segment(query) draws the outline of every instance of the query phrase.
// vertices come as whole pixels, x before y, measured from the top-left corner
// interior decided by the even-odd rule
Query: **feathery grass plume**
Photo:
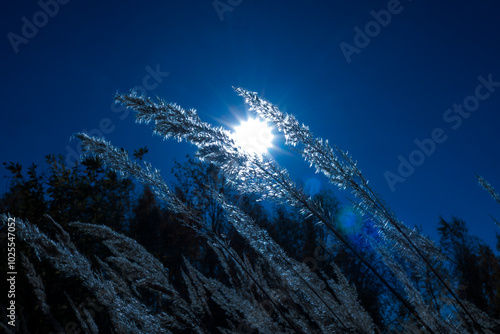
[[[298,287],[300,286],[313,292],[305,295],[309,299],[309,303],[315,307],[314,312],[310,312],[311,315],[316,317],[316,321],[323,326],[324,331],[331,331],[331,326],[336,326],[331,323],[331,317],[336,318],[341,325],[342,323],[338,317],[332,309],[336,304],[338,309],[337,313],[341,313],[339,305],[330,297],[328,303],[324,300],[327,296],[324,292],[322,297],[303,276],[298,275],[297,270],[304,271],[303,267],[295,263],[295,270],[290,263],[290,260],[283,254],[281,249],[273,242],[273,246],[274,250],[279,249],[278,256],[272,256],[273,252],[264,252],[265,258],[270,263],[272,268],[276,266],[276,261],[287,267],[287,270],[281,268],[283,271],[282,277],[286,277],[287,286],[295,291],[299,291]],[[192,140],[199,143],[203,147],[209,147],[214,145],[214,143],[206,143],[205,138],[217,138],[222,139],[221,144],[231,139],[222,129],[214,129],[199,120],[194,111],[186,112],[175,106],[170,108],[162,104],[162,109],[163,113],[158,113],[161,119],[155,123],[162,125],[162,129],[157,130],[158,134],[167,131],[166,128],[170,127],[177,129],[184,127],[191,121],[193,130],[179,133],[173,132],[170,136],[179,139],[199,133],[202,128],[212,133],[217,133],[217,136],[206,136],[201,132],[202,139],[198,139],[192,138]],[[125,171],[143,180],[149,181],[151,186],[155,187],[160,179],[159,175],[152,178],[145,175],[149,172],[141,173],[141,168],[135,163],[133,163],[125,157],[125,153],[112,148],[110,144],[98,139],[79,134],[78,137],[83,140],[83,145],[89,153],[99,155],[112,168],[119,172]],[[260,229],[254,224],[249,224],[250,220],[246,216],[243,220],[245,224],[240,223],[242,213],[237,211],[235,207],[230,207],[225,203],[219,195],[218,200],[230,215],[229,215],[238,231],[249,240],[251,245],[258,251],[263,252],[261,246],[272,242],[267,238],[258,235]],[[276,191],[268,192],[269,188],[269,183],[263,182],[254,186],[262,192],[261,188],[263,183],[267,194],[271,193],[273,198],[286,202],[291,199],[284,199],[280,194],[285,194],[290,193],[283,189],[277,188],[285,182],[274,184]],[[276,169],[270,161],[263,161],[262,164],[270,166],[265,170],[268,174],[270,168],[274,173],[275,177],[281,175],[281,179],[287,182],[284,185],[291,189],[297,189],[290,180],[285,171]],[[141,97],[133,103],[136,108],[145,114],[138,119],[145,121],[149,121],[154,118],[153,114],[149,113],[150,109],[146,107],[147,104],[141,102]],[[175,203],[176,207],[181,207],[166,186],[162,186],[163,194],[157,192],[160,196],[164,198],[168,196],[170,203]],[[188,118],[183,127],[177,124],[182,124],[182,120],[178,123],[169,119],[167,113]],[[242,170],[238,168],[233,168],[229,171],[237,171],[235,180],[248,179],[241,175]],[[235,157],[235,154],[239,154],[237,148],[226,150],[228,157]],[[361,313],[357,319],[364,319],[365,323],[370,323],[369,316],[365,313]],[[215,158],[216,162],[220,157],[212,154],[208,156],[204,154],[203,158],[208,159]],[[244,230],[243,226],[253,226],[254,233],[250,235],[248,229]],[[368,326],[364,331],[369,333],[372,326]],[[224,152],[225,147],[220,144],[220,152]],[[239,219],[234,220],[234,215],[239,213]],[[320,280],[316,277],[314,283],[318,284]],[[261,241],[261,244],[256,246],[255,241]],[[351,323],[351,327],[361,328],[362,326],[355,326]],[[255,179],[252,174],[247,177]],[[306,198],[305,194],[302,191],[302,197]],[[179,212],[188,209],[183,207]],[[249,160],[254,160],[254,157],[249,157]],[[296,303],[301,304],[296,297]],[[237,166],[237,162],[231,167]],[[153,178],[157,181],[151,182]],[[252,169],[245,169],[252,172]],[[311,276],[315,276],[310,273],[307,273]],[[330,316],[324,317],[329,313]],[[247,188],[241,188],[247,191]],[[310,281],[313,278],[308,277]]]
[[[479,185],[488,192],[495,201],[499,204],[500,204],[500,196],[493,186],[481,176],[477,175],[476,175]]]
[[[55,269],[59,271],[65,276],[69,278],[75,278],[94,295],[100,304],[105,306],[114,327],[118,332],[139,333],[145,332],[158,333],[169,333],[169,331],[163,328],[160,317],[150,314],[146,307],[140,302],[132,296],[121,296],[117,294],[112,282],[106,280],[98,273],[93,270],[89,261],[78,251],[74,245],[71,247],[52,240],[37,227],[24,220],[16,218],[17,237],[21,240],[25,241],[34,250],[38,257],[49,262]],[[0,220],[3,224],[7,224],[8,218],[6,215],[1,215]],[[148,253],[144,249],[142,253]]]
[[[216,128],[200,120],[195,110],[187,111],[174,104],[168,104],[159,98],[157,103],[143,96],[139,96],[133,92],[128,95],[117,95],[116,100],[137,111],[136,118],[139,123],[148,123],[154,121],[154,133],[167,138],[172,138],[189,141],[198,147],[197,156],[198,158],[216,163],[228,176],[228,180],[234,184],[239,191],[257,193],[263,198],[289,204],[300,208],[301,212],[308,216],[314,215],[329,228],[339,240],[373,272],[396,298],[431,332],[433,332],[425,323],[409,302],[403,298],[347,240],[336,229],[320,207],[305,195],[304,190],[296,186],[290,179],[286,170],[280,168],[265,156],[259,156],[245,152],[236,146],[228,131],[221,128]]]
[[[498,333],[499,328],[500,324],[500,320],[489,317],[486,313],[479,309],[472,303],[465,300],[464,303],[466,303],[469,308],[471,309],[478,321],[485,330],[486,334],[493,334]]]
[[[397,279],[401,282],[405,291],[411,302],[415,307],[420,316],[425,320],[427,325],[436,333],[450,333],[454,326],[446,321],[448,320],[442,318],[440,314],[434,310],[431,306],[426,304],[421,294],[409,277],[406,271],[394,258],[386,248],[382,247],[378,247],[377,251],[382,257],[384,261]]]
[[[40,308],[44,314],[49,315],[51,311],[49,306],[47,303],[45,289],[44,285],[40,277],[37,273],[33,265],[22,251],[20,254],[21,262],[24,269],[24,273],[28,280],[32,288]]]
[[[315,166],[317,172],[323,173],[331,183],[342,189],[350,189],[359,202],[355,204],[365,213],[369,214],[374,222],[378,223],[382,235],[409,250],[419,248],[427,251],[427,253],[435,252],[434,256],[439,256],[438,248],[430,240],[419,235],[409,236],[412,232],[406,226],[397,219],[395,215],[382,198],[369,187],[366,179],[350,156],[335,145],[330,145],[328,141],[314,137],[307,126],[301,125],[294,116],[282,112],[276,107],[256,94],[240,88],[235,88],[236,91],[255,112],[264,119],[274,124],[278,130],[284,134],[287,145],[294,147],[311,166]],[[412,261],[418,266],[422,261]],[[410,252],[407,256],[413,256]],[[412,245],[417,242],[416,246]],[[412,260],[417,259],[415,256]]]
[[[476,175],[479,185],[490,194],[493,199],[499,204],[500,204],[500,196],[493,186],[481,176],[477,175]],[[500,228],[500,222],[495,218],[491,215],[490,216],[497,226]]]
[[[173,212],[183,214],[189,211],[184,205],[169,188],[163,180],[158,169],[153,168],[148,162],[143,162],[142,166],[138,163],[130,160],[128,153],[123,150],[118,149],[114,147],[108,142],[103,139],[89,136],[83,133],[74,135],[82,142],[83,155],[88,156],[96,156],[102,158],[109,167],[122,176],[132,176],[142,183],[151,186],[156,196],[165,202]],[[185,217],[188,218],[196,218],[194,217]]]
[[[70,296],[66,293],[65,294],[66,296],[68,301],[76,316],[79,322],[79,323],[86,334],[98,334],[98,328],[89,312],[84,307],[83,310],[82,310],[85,316],[85,320],[82,316],[81,312],[76,306]]]
[[[236,332],[250,332],[254,330],[263,333],[304,333],[317,332],[319,328],[324,328],[323,324],[319,323],[309,307],[307,298],[301,298],[300,289],[296,287],[291,287],[286,282],[282,271],[276,270],[275,263],[271,262],[254,248],[257,257],[253,257],[253,266],[245,255],[243,259],[245,267],[236,265],[234,259],[239,257],[234,254],[230,259],[226,253],[219,252],[218,247],[213,247],[222,262],[228,276],[236,276],[229,281],[233,282],[232,289],[212,279],[203,279],[205,286],[212,295],[213,300],[217,302],[228,314],[237,315],[238,325],[234,327]],[[333,325],[328,332],[337,333],[348,333],[348,328]],[[240,305],[250,307],[245,311]],[[243,303],[238,302],[238,299],[243,299]]]
[[[350,156],[335,145],[330,146],[328,141],[314,137],[307,126],[301,125],[295,117],[282,112],[275,106],[261,98],[255,93],[239,88],[235,88],[236,92],[243,97],[250,108],[266,120],[274,124],[278,130],[284,134],[287,145],[294,147],[318,172],[322,172],[329,180],[333,184],[342,189],[350,189],[352,194],[358,199],[358,206],[378,224],[379,230],[385,238],[389,239],[394,246],[398,246],[401,252],[409,262],[416,266],[429,269],[453,298],[455,307],[462,310],[466,315],[465,321],[471,321],[477,331],[483,332],[479,324],[471,313],[458,297],[451,287],[446,284],[446,278],[433,267],[431,262],[434,257],[443,257],[433,242],[418,233],[414,233],[398,220],[396,216],[380,196],[369,187],[368,182]]]
[[[154,132],[166,138],[189,141],[198,147],[197,157],[217,164],[241,193],[258,193],[262,198],[296,206],[307,216],[313,216],[328,227],[335,236],[361,260],[402,303],[425,329],[431,333],[450,330],[448,321],[443,321],[438,314],[424,305],[419,293],[394,255],[395,251],[399,250],[408,264],[414,265],[414,270],[429,269],[453,298],[450,302],[475,331],[484,332],[484,326],[474,317],[478,314],[460,300],[447,282],[445,275],[439,272],[431,263],[443,257],[431,241],[402,224],[378,195],[372,191],[356,165],[348,155],[336,147],[332,148],[327,142],[313,137],[306,126],[301,126],[293,116],[283,114],[269,103],[258,98],[256,94],[241,90],[239,92],[261,116],[275,123],[284,134],[288,144],[294,146],[319,171],[323,172],[331,182],[342,188],[349,188],[358,199],[357,206],[377,223],[384,241],[376,244],[385,262],[406,289],[408,299],[403,298],[351,244],[337,230],[321,207],[307,196],[303,190],[292,182],[287,172],[266,156],[251,155],[236,146],[228,131],[210,126],[200,120],[195,110],[185,110],[174,104],[168,104],[160,100],[156,103],[135,93],[117,96],[117,100],[137,111],[137,121],[147,123],[154,122]],[[159,172],[146,163],[143,169],[136,163],[130,161],[125,153],[117,150],[104,141],[80,134],[79,137],[91,154],[99,155],[116,171],[134,176],[144,183],[150,185],[159,197],[165,200],[174,211],[183,215],[183,221],[202,233],[221,249],[219,258],[227,257],[236,262],[252,279],[259,287],[259,291],[272,302],[281,295],[271,291],[267,281],[261,279],[262,275],[252,276],[251,271],[224,242],[202,228],[204,224],[177,199],[161,179]],[[331,296],[315,294],[311,284],[315,280],[306,272],[301,272],[277,249],[268,244],[258,229],[254,231],[244,227],[248,222],[245,217],[238,216],[237,210],[222,199],[220,203],[229,213],[229,220],[261,255],[265,263],[273,263],[285,284],[301,288],[294,292],[305,294],[310,305],[299,304],[303,312],[313,314],[317,323],[325,313],[337,313],[327,309],[325,301]],[[295,332],[307,326],[302,321],[297,328],[294,324],[295,319],[277,309]],[[228,265],[223,265],[226,274],[230,277]],[[230,301],[220,299],[218,304],[225,305]],[[122,266],[130,267],[131,263],[123,261]],[[234,289],[238,281],[231,280]],[[201,291],[191,293],[203,295]]]
[[[334,262],[330,263],[334,270],[336,277],[336,281],[332,278],[327,277],[323,272],[322,275],[325,279],[329,288],[333,291],[335,295],[339,300],[342,306],[344,313],[344,317],[348,319],[348,321],[357,325],[357,332],[361,333],[366,332],[366,329],[374,330],[374,326],[370,317],[369,316],[365,316],[366,312],[360,304],[358,300],[357,292],[355,286],[349,283],[348,279],[344,275],[341,270]]]
[[[205,288],[198,278],[198,275],[191,270],[192,266],[184,257],[183,260],[188,270],[188,275],[184,270],[180,271],[186,286],[190,303],[191,310],[198,316],[208,315],[210,318],[211,314],[212,316],[210,308],[208,304],[209,297],[207,295]]]
[[[186,263],[189,272],[189,276],[194,278],[207,291],[211,294],[211,299],[226,312],[227,318],[235,320],[240,323],[236,326],[239,332],[243,324],[248,329],[262,333],[306,333],[311,329],[302,320],[300,317],[290,317],[286,322],[281,316],[275,319],[271,314],[278,311],[274,307],[267,309],[262,307],[257,295],[240,290],[233,287],[229,287],[216,280],[207,278],[200,273],[188,263]],[[266,290],[270,291],[269,287],[265,287]],[[279,295],[272,298],[276,300]]]
[[[233,259],[252,279],[255,284],[261,289],[264,289],[258,282],[257,278],[253,277],[248,269],[245,265],[227,245],[210,230],[205,229],[206,224],[185,206],[169,188],[161,177],[158,170],[154,169],[147,162],[143,162],[144,168],[137,163],[130,160],[127,153],[114,147],[109,143],[102,139],[88,136],[84,134],[76,134],[82,141],[82,145],[87,155],[92,155],[99,156],[113,170],[123,175],[129,175],[134,177],[144,184],[151,186],[153,190],[159,198],[164,200],[171,210],[182,215],[182,222],[189,226],[210,241],[209,245],[217,245],[222,251]],[[274,305],[275,305],[271,295],[264,290],[262,290],[265,297]],[[282,311],[278,309],[278,313],[293,327],[290,320]]]
[[[498,227],[500,228],[500,223],[496,218],[491,215],[490,216],[491,218]]]
[[[176,211],[184,216],[189,218],[192,222],[192,226],[198,231],[202,231],[204,224],[200,223],[200,220],[195,218],[191,212],[181,202],[176,199],[174,195],[163,182],[158,174],[153,176],[149,175],[152,169],[144,170],[137,164],[131,162],[124,152],[118,150],[111,145],[98,138],[93,138],[83,135],[77,135],[83,140],[83,145],[88,152],[94,154],[98,154],[110,167],[118,172],[130,171],[130,175],[134,176],[143,181],[150,182],[149,185],[156,188],[157,194],[162,198],[170,197],[167,203],[175,206]],[[215,243],[219,246],[224,243],[219,240],[209,231],[203,231],[202,235],[206,236],[213,243]],[[226,245],[224,252],[231,255],[232,258],[235,259],[235,254],[231,254]],[[112,163],[107,163],[110,156]],[[290,322],[290,317],[284,315]],[[272,297],[268,295],[267,298],[271,299]],[[256,278],[253,283],[257,283]],[[130,265],[125,266],[130,268]]]
[[[282,284],[290,290],[296,292],[292,297],[297,296],[301,299],[293,298],[298,305],[305,303],[310,310],[308,313],[322,326],[322,332],[328,332],[334,329],[331,320],[335,320],[342,330],[356,329],[360,332],[369,333],[373,332],[373,324],[370,317],[360,305],[356,305],[357,314],[355,319],[345,312],[351,309],[342,304],[344,299],[336,298],[326,291],[318,289],[325,283],[306,266],[288,257],[278,244],[263,230],[259,227],[245,214],[237,207],[228,203],[223,196],[217,193],[211,194],[217,199],[227,216],[229,221],[236,229],[263,258],[282,280]],[[344,295],[353,290],[345,287]],[[356,299],[355,293],[349,299],[351,302]]]
[[[198,147],[197,158],[215,163],[225,172],[228,179],[241,193],[256,193],[264,199],[269,199],[281,203],[286,203],[299,208],[301,212],[307,216],[314,216],[328,227],[333,234],[364,264],[413,315],[417,319],[432,333],[432,331],[421,318],[413,306],[392,287],[377,271],[342,235],[335,227],[322,209],[307,196],[302,188],[297,187],[290,178],[287,171],[279,167],[265,155],[259,156],[242,151],[235,143],[228,131],[222,128],[217,128],[201,121],[194,109],[187,111],[174,104],[168,104],[159,98],[156,103],[150,99],[132,92],[128,95],[117,95],[115,99],[137,112],[136,117],[138,123],[149,123],[154,121],[154,133],[166,138],[174,138],[180,141],[184,140],[190,142]],[[300,137],[306,135],[309,131],[304,127],[297,127],[298,122],[291,116],[285,119],[291,121],[295,131],[285,133],[288,141],[297,142]],[[348,177],[337,177],[336,183],[340,184],[352,177],[358,170],[351,165],[341,169]],[[421,241],[421,248],[435,248],[432,244],[422,237],[414,236],[415,240]],[[397,231],[404,234],[408,241],[408,233],[402,232],[409,229],[394,219]],[[385,234],[397,235],[390,224],[386,224]],[[318,141],[320,148],[333,150],[322,141]],[[437,250],[433,253],[437,256],[439,252]],[[344,154],[344,159],[351,159]],[[415,258],[413,263],[420,263]],[[356,176],[362,177],[360,173]]]
[[[24,273],[28,280],[31,286],[37,301],[37,303],[45,316],[49,319],[55,330],[59,332],[64,332],[64,331],[61,325],[55,318],[51,311],[50,307],[47,302],[47,298],[45,290],[45,287],[41,278],[37,273],[33,265],[25,254],[21,251],[20,256],[22,265],[24,269]]]
[[[110,251],[111,255],[100,262],[106,275],[110,276],[112,281],[117,290],[126,295],[134,297],[139,300],[143,300],[141,291],[146,290],[158,295],[163,299],[168,307],[169,313],[175,315],[178,321],[170,325],[181,328],[189,326],[201,333],[197,319],[187,304],[168,280],[166,268],[154,256],[149,253],[139,244],[134,240],[114,231],[107,227],[102,225],[87,224],[75,222],[70,224],[70,226],[76,228],[79,234],[90,236],[94,240],[103,245]]]

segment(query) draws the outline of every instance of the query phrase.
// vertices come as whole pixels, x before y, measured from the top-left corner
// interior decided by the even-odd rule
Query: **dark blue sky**
[[[496,228],[488,214],[500,217],[500,208],[477,184],[474,174],[480,174],[500,189],[500,87],[495,86],[500,80],[500,5],[494,1],[448,1],[437,3],[430,1],[253,1],[249,0],[147,1],[60,1],[55,9],[53,0],[39,2],[20,0],[1,4],[0,25],[2,34],[0,72],[2,80],[2,121],[0,126],[1,160],[19,162],[27,166],[30,162],[42,163],[47,153],[67,153],[67,147],[77,148],[68,138],[75,132],[103,128],[107,139],[130,150],[146,145],[151,149],[146,158],[168,175],[173,159],[182,160],[186,153],[193,153],[192,147],[151,136],[151,128],[133,123],[133,116],[111,106],[113,95],[140,85],[151,96],[157,95],[188,108],[197,108],[203,120],[222,125],[232,124],[245,115],[245,108],[230,86],[240,86],[258,92],[285,111],[294,114],[317,135],[326,138],[351,153],[375,189],[379,191],[403,221],[412,226],[419,223],[434,238],[439,216],[464,218],[472,232],[494,246]],[[307,165],[279,150],[272,153],[283,166],[293,166],[291,173],[294,178],[305,182],[317,176]],[[404,175],[405,183],[396,182],[392,191],[384,175],[387,171],[398,175],[399,156],[418,164],[414,171]],[[433,131],[437,131],[435,147],[431,155],[416,152],[418,140],[428,143]],[[465,104],[471,110],[453,111],[453,104]],[[477,88],[484,80],[493,82],[484,87]],[[6,179],[1,179],[2,192],[6,189]],[[43,14],[43,6],[51,15]]]

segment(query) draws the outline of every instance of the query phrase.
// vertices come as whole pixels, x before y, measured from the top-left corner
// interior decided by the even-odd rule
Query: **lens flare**
[[[336,219],[339,229],[347,235],[351,236],[360,233],[363,227],[363,220],[359,213],[355,209],[351,207],[345,207],[340,209],[336,216]]]

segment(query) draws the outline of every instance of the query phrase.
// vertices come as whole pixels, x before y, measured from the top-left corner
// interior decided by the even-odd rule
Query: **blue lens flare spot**
[[[336,217],[337,225],[342,232],[347,235],[350,236],[361,233],[363,226],[363,220],[360,214],[352,207],[343,207],[337,212]]]

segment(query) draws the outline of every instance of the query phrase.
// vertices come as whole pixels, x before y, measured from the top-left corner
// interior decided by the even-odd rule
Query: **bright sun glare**
[[[256,119],[249,118],[247,121],[243,121],[240,125],[234,128],[235,129],[233,136],[237,146],[241,147],[244,150],[249,153],[254,153],[260,155],[266,153],[268,148],[272,147],[272,141],[274,137],[272,133],[272,129],[268,126],[266,122]]]

